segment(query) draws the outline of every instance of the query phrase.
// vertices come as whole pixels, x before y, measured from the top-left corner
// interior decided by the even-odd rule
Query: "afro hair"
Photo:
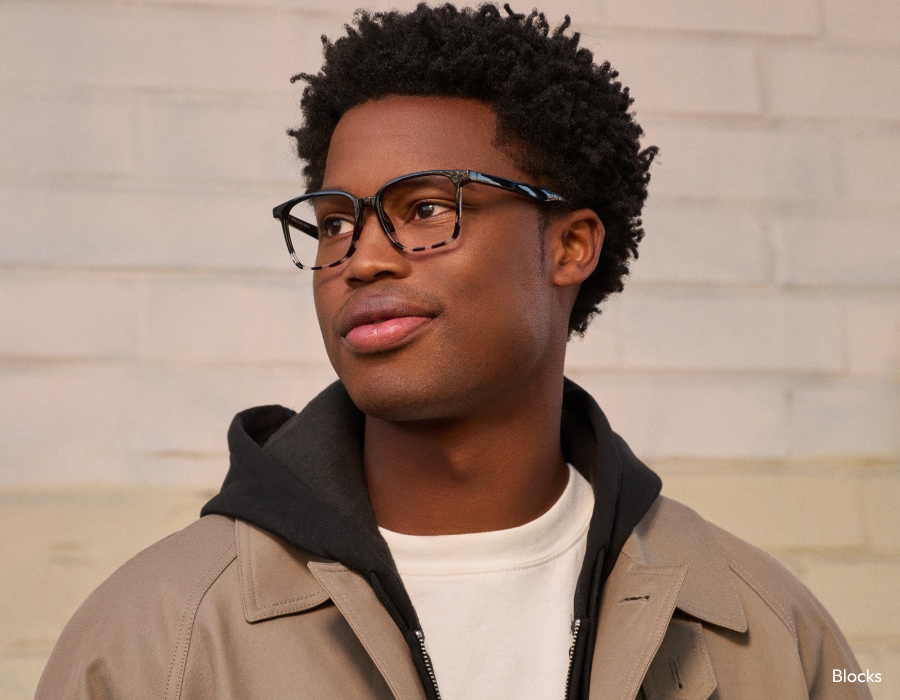
[[[479,100],[491,106],[497,115],[497,142],[538,185],[562,194],[574,208],[588,207],[596,212],[605,226],[605,238],[597,268],[581,286],[569,320],[569,334],[582,334],[609,294],[621,291],[630,263],[644,234],[640,214],[647,195],[649,167],[658,149],[639,147],[643,132],[630,110],[633,100],[608,62],[595,65],[591,51],[579,46],[579,33],[568,34],[569,16],[553,31],[543,13],[516,14],[505,4],[505,14],[494,4],[458,9],[449,3],[435,8],[421,3],[413,12],[357,12],[345,35],[333,42],[323,36],[324,62],[320,73],[293,76],[307,82],[301,101],[303,125],[288,132],[294,139],[310,192],[321,187],[331,136],[341,116],[354,106],[390,95],[455,97]]]

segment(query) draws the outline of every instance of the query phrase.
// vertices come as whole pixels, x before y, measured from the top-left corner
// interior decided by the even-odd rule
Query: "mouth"
[[[344,338],[356,351],[367,352],[391,349],[404,341],[419,328],[432,320],[428,317],[410,316],[387,319],[354,327]]]
[[[379,295],[355,298],[343,307],[335,318],[335,329],[353,352],[364,354],[382,352],[394,349],[409,341],[433,320],[439,314],[434,304],[428,304],[402,297]]]

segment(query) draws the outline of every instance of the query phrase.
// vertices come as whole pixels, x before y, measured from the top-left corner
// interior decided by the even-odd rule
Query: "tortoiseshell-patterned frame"
[[[380,226],[392,244],[398,249],[411,252],[418,252],[442,247],[454,241],[459,236],[462,205],[461,189],[466,184],[472,182],[499,188],[526,197],[539,203],[566,203],[565,198],[546,189],[501,177],[470,170],[429,170],[407,174],[391,180],[383,185],[375,195],[363,198],[338,190],[325,190],[302,195],[277,206],[273,210],[273,216],[281,221],[284,238],[294,264],[300,269],[319,270],[337,266],[351,257],[355,250],[361,232],[360,221],[365,207],[371,207],[375,210]],[[456,206],[456,219],[453,234],[444,241],[426,246],[406,246],[394,239],[394,228],[383,210],[382,195],[386,189],[398,183],[409,179],[429,175],[442,175],[451,180],[455,186]],[[352,201],[354,208],[354,228],[348,250],[340,260],[324,265],[309,266],[301,263],[296,254],[291,240],[290,225],[318,240],[318,228],[289,214],[291,210],[297,204],[319,195],[341,195]]]

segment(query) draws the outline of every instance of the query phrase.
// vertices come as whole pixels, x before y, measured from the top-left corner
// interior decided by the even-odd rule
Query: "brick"
[[[328,366],[313,303],[311,277],[296,270],[297,274],[275,280],[261,278],[223,279],[207,275],[194,275],[189,278],[165,276],[149,280],[143,317],[142,355],[153,360],[200,362],[283,363],[306,363]]]
[[[897,622],[900,618],[900,599],[896,594],[896,583],[900,578],[900,564],[890,562],[860,561],[855,563],[833,562],[814,562],[807,564],[802,579],[830,612],[847,637],[895,636],[897,632]]]
[[[816,299],[766,293],[729,292],[721,290],[706,292],[672,289],[646,290],[633,289],[622,305],[623,360],[626,367],[643,369],[740,370],[788,370],[810,372],[834,371],[843,368],[842,326],[839,310]]]
[[[843,45],[872,47],[876,46],[887,47],[900,47],[900,6],[893,0],[865,0],[861,2],[848,3],[841,0],[824,0],[824,15],[826,30],[829,40]]]
[[[853,374],[894,378],[900,377],[900,301],[895,294],[892,299],[855,301],[848,304],[846,314],[848,369]]]
[[[171,456],[201,454],[219,455],[225,450],[227,429],[235,414],[253,406],[277,404],[300,410],[318,393],[336,378],[331,368],[271,367],[174,367],[147,367],[141,372],[137,395],[142,399],[140,409],[132,409],[138,427],[133,449],[156,458]],[[133,475],[134,479],[147,483],[169,483],[156,477],[170,479],[172,475],[140,472]],[[153,460],[144,460],[135,466],[153,467]]]
[[[838,474],[797,474],[760,472],[756,473],[686,474],[665,474],[663,493],[692,507],[709,520],[738,536],[762,548],[772,550],[817,548],[822,549],[857,548],[865,545],[865,536],[860,491],[864,479]]]
[[[614,298],[611,302],[605,304],[601,314],[593,319],[584,338],[573,337],[568,344],[566,354],[566,370],[611,368],[621,365],[621,318],[618,299]]]
[[[101,96],[66,94],[62,91],[59,96],[24,95],[7,93],[0,102],[0,171],[20,176],[25,173],[73,173],[97,175],[125,174],[132,171],[134,164],[134,123],[132,107],[127,100]]]
[[[140,550],[196,519],[208,493],[194,490],[83,487],[46,489],[11,489],[0,492],[0,549],[13,575],[1,577],[0,588],[3,602],[0,606],[0,646],[6,654],[27,658],[48,655],[62,627],[84,598],[116,568]],[[16,670],[19,678],[26,674],[35,684],[43,663],[36,669],[31,665]]]
[[[355,11],[362,6],[355,0],[332,0],[326,4],[321,2],[299,3],[295,0],[140,0],[144,4],[177,5],[181,6],[202,5],[210,5],[220,8],[253,8],[259,10],[291,10],[296,15],[306,18],[323,21],[334,18],[335,31],[339,31],[342,24],[349,21]],[[412,10],[418,5],[418,0],[394,0],[387,5],[368,5],[370,9],[382,10],[389,9]],[[568,5],[573,5],[572,0],[568,0]],[[318,41],[318,34],[314,37]],[[581,4],[575,1],[575,5]]]
[[[787,392],[775,383],[756,380],[731,378],[726,380],[700,376],[678,377],[667,376],[626,378],[573,370],[567,374],[593,395],[607,415],[614,430],[622,435],[639,457],[646,460],[683,459],[775,459],[784,457],[787,450]]]
[[[900,118],[900,98],[895,87],[900,81],[900,55],[822,50],[818,48],[788,47],[771,49],[766,55],[766,91],[768,108],[774,115],[815,119],[894,120]]]
[[[32,272],[17,272],[6,270],[0,277],[0,329],[0,355],[35,358],[108,358],[134,356],[137,350],[138,334],[138,306],[134,285],[127,279],[110,276]]]
[[[819,32],[820,20],[816,3],[812,0],[800,0],[790,3],[783,3],[776,0],[736,0],[726,4],[713,0],[607,0],[607,19],[611,25],[631,28],[713,32],[783,36],[810,36]]]
[[[644,41],[614,37],[605,37],[596,43],[588,39],[583,44],[594,51],[596,61],[608,60],[620,73],[622,82],[631,88],[637,113],[655,112],[681,114],[745,115],[760,113],[761,103],[754,50],[748,46],[736,46],[729,44],[662,40]]]
[[[878,668],[873,668],[873,671],[881,671],[883,679],[881,684],[869,684],[875,700],[893,700],[900,695],[900,645],[895,641],[891,648],[887,648],[878,656],[879,662]]]
[[[900,510],[897,506],[900,501],[900,470],[886,475],[869,475],[862,484],[863,509],[869,546],[877,550],[882,550],[894,553],[900,552]]]
[[[120,455],[137,443],[136,414],[142,410],[134,374],[126,365],[67,363],[56,365],[48,364],[0,365],[0,395],[11,398],[0,403],[0,417],[2,424],[16,427],[0,433],[0,485],[122,479],[127,470]]]
[[[6,654],[0,655],[0,695],[6,700],[31,700],[34,696],[34,692],[43,669],[49,656],[49,652],[43,653],[30,653],[26,655],[13,652]]]
[[[235,413],[252,406],[280,403],[299,410],[335,377],[331,368],[273,367],[220,367],[163,365],[139,367],[98,364],[0,366],[0,395],[17,398],[0,404],[0,420],[17,428],[0,434],[0,486],[35,484],[68,484],[85,482],[214,485],[224,476],[227,428]],[[191,473],[179,473],[179,468],[189,468]]]
[[[879,133],[870,130],[864,135],[846,137],[842,145],[842,155],[846,170],[846,197],[861,202],[872,202],[892,204],[900,203],[900,188],[897,187],[895,173],[897,162],[900,162],[900,138],[891,132]]]
[[[897,429],[900,424],[900,387],[896,384],[871,384],[873,385],[806,387],[798,388],[793,392],[791,406],[791,454],[802,457],[845,457],[895,459],[900,455],[900,433]]]
[[[660,157],[651,170],[652,176],[651,191],[654,197],[708,201],[712,199],[795,201],[811,201],[832,199],[838,194],[833,139],[819,134],[746,127],[710,127],[678,126],[642,120],[648,135],[645,141],[661,147]]]
[[[118,483],[129,485],[148,485],[166,487],[198,488],[217,492],[226,476],[229,466],[229,456],[226,441],[220,438],[217,452],[146,451],[127,455],[127,476],[117,479]],[[222,435],[220,425],[218,437]]]
[[[289,270],[293,267],[285,247],[279,223],[271,217],[271,207],[299,193],[300,187],[273,187],[261,192],[218,191],[187,186],[177,189],[141,189],[112,185],[81,186],[60,184],[55,187],[0,185],[0,208],[2,212],[4,234],[0,239],[0,262],[98,267],[159,268],[211,268]]]
[[[861,218],[787,217],[775,220],[774,227],[782,257],[780,279],[793,284],[869,286],[888,285],[900,285],[900,248],[897,244],[897,235],[894,222],[886,218],[872,217]],[[852,239],[865,237],[865,244],[853,244]]]
[[[284,132],[299,121],[299,111],[289,100],[272,107],[259,101],[248,102],[240,98],[223,97],[214,99],[186,97],[143,103],[141,110],[141,135],[140,158],[142,171],[154,176],[222,181],[278,182],[299,189],[302,178],[300,164],[293,152],[292,140]]]
[[[0,80],[28,83],[53,81],[67,84],[151,88],[242,91],[289,90],[289,77],[302,70],[315,70],[321,62],[320,34],[340,24],[314,16],[294,16],[280,12],[263,12],[234,8],[208,8],[161,6],[149,7],[138,4],[66,4],[36,3],[4,3],[0,34]]]
[[[771,280],[774,254],[761,218],[728,209],[678,207],[655,201],[652,197],[643,219],[646,236],[640,245],[640,257],[633,264],[630,284],[647,282],[662,283],[753,284]]]

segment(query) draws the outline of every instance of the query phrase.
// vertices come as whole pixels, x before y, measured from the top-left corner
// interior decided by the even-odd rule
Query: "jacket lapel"
[[[397,700],[425,700],[425,695],[407,646],[398,628],[369,585],[361,576],[341,564],[322,560],[247,522],[237,520],[235,525],[243,609],[249,623],[304,611],[331,600],[342,614],[378,668]]]
[[[249,623],[303,611],[319,605],[328,600],[328,595],[310,574],[307,567],[310,561],[309,555],[247,522],[236,520],[235,525],[242,599],[245,618]]]
[[[425,693],[407,646],[398,628],[370,586],[363,577],[339,563],[314,562],[309,564],[309,569],[331,598],[352,628],[381,673],[397,700],[425,700]]]
[[[602,593],[595,650],[592,664],[590,694],[591,698],[634,700],[642,686],[646,700],[662,700],[676,697],[682,700],[707,700],[717,686],[703,636],[702,622],[720,626],[739,632],[747,632],[747,622],[725,557],[706,522],[692,510],[661,496],[626,542]],[[693,619],[673,618],[676,609]]]
[[[657,567],[634,565],[624,570],[617,564],[606,583],[601,600],[598,628],[591,674],[590,697],[612,700],[630,700],[634,698],[661,643],[672,615],[687,572],[687,566]]]

